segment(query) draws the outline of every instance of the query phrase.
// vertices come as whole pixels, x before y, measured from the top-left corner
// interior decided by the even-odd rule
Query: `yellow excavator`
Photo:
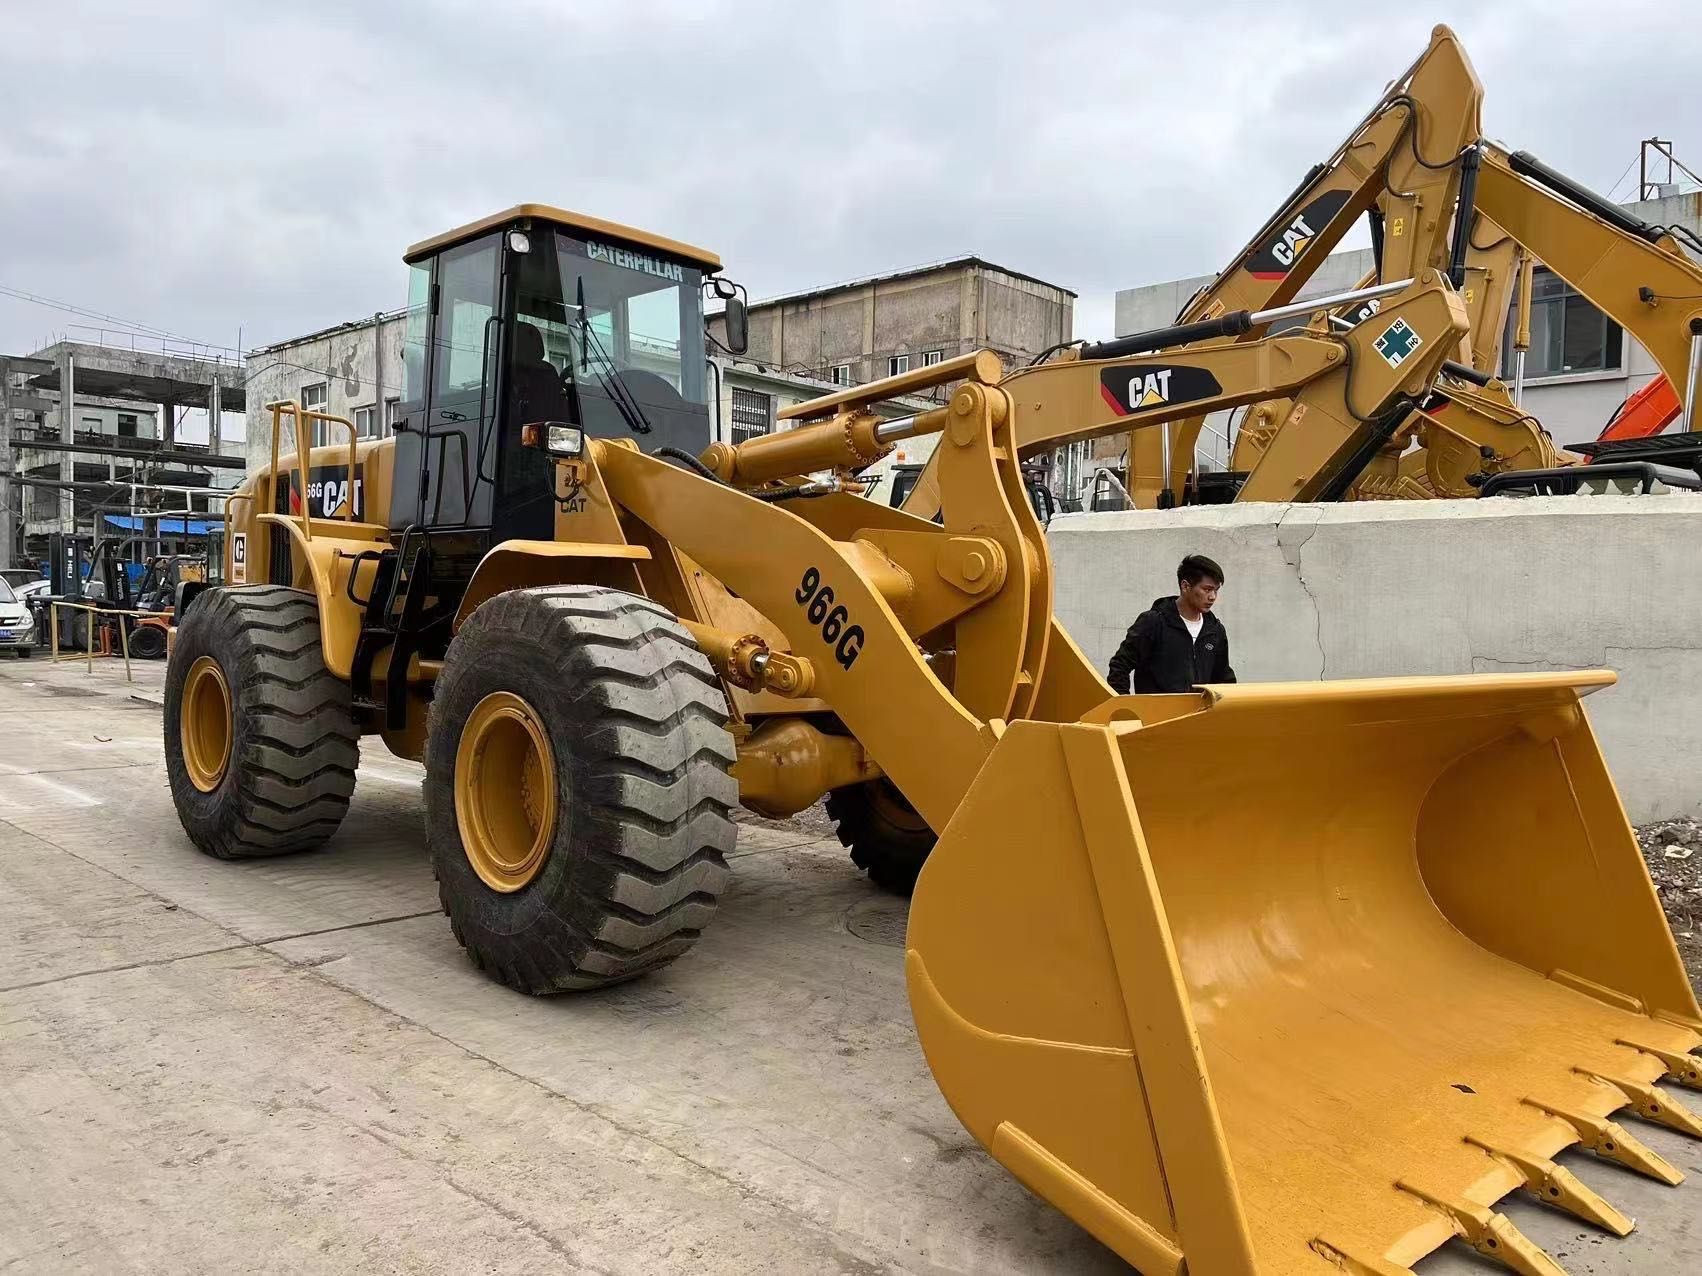
[[[1484,141],[1477,149],[1474,203],[1477,212],[1468,260],[1476,265],[1484,304],[1473,313],[1472,361],[1486,388],[1475,394],[1464,388],[1420,411],[1423,446],[1404,453],[1375,496],[1469,495],[1481,487],[1569,480],[1624,467],[1615,461],[1585,466],[1581,458],[1556,456],[1549,461],[1485,466],[1471,463],[1484,436],[1476,421],[1499,413],[1513,427],[1522,415],[1533,435],[1545,435],[1491,375],[1497,368],[1512,282],[1517,279],[1519,340],[1528,346],[1533,260],[1575,288],[1649,351],[1662,375],[1637,404],[1641,422],[1626,417],[1619,427],[1628,437],[1657,432],[1677,416],[1693,419],[1702,349],[1702,266],[1686,254],[1681,240],[1702,251],[1702,242],[1684,228],[1647,224],[1531,156]],[[1237,439],[1232,467],[1249,472],[1242,490],[1243,499],[1283,499],[1285,472],[1305,463],[1289,462],[1276,475],[1263,465],[1282,419],[1281,404],[1253,408]],[[1301,430],[1285,442],[1302,452],[1313,445]]]
[[[1315,166],[1225,269],[1186,304],[1176,320],[1177,340],[1223,345],[1260,338],[1264,327],[1225,332],[1212,326],[1226,313],[1282,310],[1286,321],[1297,317],[1287,307],[1360,216],[1368,216],[1379,269],[1362,287],[1410,277],[1424,268],[1447,269],[1466,303],[1474,332],[1485,331],[1488,310],[1504,315],[1510,280],[1499,250],[1481,248],[1456,232],[1455,206],[1471,207],[1483,89],[1458,39],[1446,26],[1437,26],[1425,51],[1397,78],[1329,159]],[[1295,404],[1280,398],[1248,407],[1240,433],[1259,449],[1247,457],[1250,473],[1237,500],[1330,500],[1392,493],[1413,486],[1413,476],[1400,473],[1399,453],[1416,436],[1434,444],[1428,470],[1420,463],[1416,481],[1435,493],[1471,495],[1466,479],[1478,473],[1552,466],[1558,458],[1545,432],[1472,366],[1479,354],[1472,342],[1462,342],[1424,402],[1403,420],[1385,423],[1381,447],[1359,450],[1352,468],[1335,463],[1341,439],[1301,426],[1276,441]],[[1160,430],[1137,430],[1127,438],[1129,493],[1135,505],[1168,507],[1184,500],[1195,447],[1206,418],[1196,413]],[[1354,323],[1376,311],[1379,301],[1356,288],[1334,316],[1317,318],[1319,329]],[[1070,343],[1043,356],[1104,358],[1128,348],[1125,339],[1097,343]],[[932,517],[939,505],[932,473],[924,473],[904,505],[910,512]],[[1049,434],[1025,430],[1019,440],[1025,458],[1057,446]],[[1261,468],[1253,464],[1274,446],[1275,452]]]
[[[1078,438],[1281,395],[1370,439],[1429,387],[1468,326],[1462,299],[1437,271],[1383,286],[1379,315],[1347,332],[1287,334],[1225,346],[1148,350],[1005,373],[986,351],[790,408],[793,428],[731,446],[708,441],[701,290],[727,299],[729,344],[739,346],[745,309],[711,253],[655,234],[528,204],[414,245],[403,417],[395,440],[357,442],[351,422],[291,403],[272,404],[272,460],[230,500],[224,586],[182,585],[166,684],[163,748],[174,801],[189,839],[208,855],[238,860],[322,845],[348,808],[364,735],[423,763],[426,839],[453,935],[492,978],[530,994],[598,987],[653,971],[692,948],[727,884],[734,802],[777,814],[841,793],[858,809],[895,811],[939,838],[917,879],[906,939],[906,979],[917,1032],[940,1089],[965,1126],[1011,1172],[1146,1274],[1402,1273],[1454,1236],[1521,1274],[1559,1271],[1495,1206],[1518,1189],[1614,1233],[1631,1221],[1553,1159],[1573,1145],[1669,1183],[1678,1173],[1613,1118],[1622,1111],[1702,1137],[1702,1124],[1654,1083],[1699,1084],[1700,1011],[1579,698],[1612,678],[1593,672],[1210,687],[1182,696],[1115,696],[1052,616],[1052,567],[1016,452],[1026,426]],[[857,475],[901,438],[938,434],[940,523],[863,498]],[[872,410],[890,397],[957,383],[946,405],[896,420]],[[1222,332],[1281,321],[1279,311],[1220,315]],[[348,439],[310,448],[317,428]]]
[[[1424,53],[1397,79],[1329,160],[1314,167],[1229,266],[1189,301],[1178,317],[1177,332],[1235,309],[1279,308],[1296,295],[1362,213],[1369,217],[1378,269],[1360,287],[1429,267],[1448,270],[1467,304],[1472,334],[1446,364],[1431,394],[1349,470],[1335,463],[1341,442],[1279,398],[1248,407],[1239,424],[1231,457],[1235,501],[1267,501],[1470,497],[1504,484],[1573,483],[1588,475],[1651,467],[1644,461],[1583,467],[1583,458],[1558,451],[1546,430],[1495,374],[1510,300],[1519,281],[1520,342],[1527,344],[1532,258],[1542,261],[1645,345],[1665,374],[1664,383],[1637,397],[1619,431],[1632,436],[1655,432],[1691,403],[1702,357],[1702,269],[1684,253],[1685,228],[1648,226],[1525,152],[1510,153],[1478,136],[1482,88],[1456,36],[1439,25]],[[1128,435],[1127,493],[1134,505],[1167,507],[1202,495],[1188,483],[1204,415]],[[1350,302],[1313,318],[1317,326],[1349,326],[1377,310],[1374,300]],[[932,473],[922,474],[904,508],[928,517],[939,509]],[[1063,350],[1062,357],[1104,357],[1125,347],[1117,340]],[[1019,442],[1025,459],[1057,445],[1046,433],[1025,433]],[[1198,340],[1225,343],[1259,338],[1265,330],[1257,328]]]

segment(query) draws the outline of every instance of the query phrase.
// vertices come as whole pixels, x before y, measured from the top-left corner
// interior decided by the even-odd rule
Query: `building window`
[[[400,397],[390,397],[385,400],[384,425],[385,436],[388,437],[394,433],[396,423],[399,417]]]
[[[353,417],[357,436],[361,438],[371,438],[378,437],[376,421],[376,407],[372,405],[358,407],[354,410]]]
[[[117,434],[122,437],[136,437],[138,433],[138,415],[131,413],[119,413],[117,417]]]
[[[848,386],[853,385],[851,364],[834,365],[830,370],[829,379],[833,385]]]
[[[906,354],[890,356],[888,376],[894,376],[906,373],[910,370],[910,356]]]
[[[1539,377],[1614,370],[1623,368],[1623,329],[1557,275],[1539,266],[1534,273],[1531,297],[1531,343],[1526,362],[1526,377]],[[1511,315],[1504,345],[1504,377],[1512,377],[1514,361],[1512,338],[1517,315]]]
[[[923,366],[928,367],[940,364],[943,360],[943,351],[937,349],[924,352],[923,359]]]
[[[773,396],[756,391],[735,387],[732,391],[731,418],[731,442],[736,444],[770,433],[773,416]]]
[[[302,386],[300,396],[300,405],[304,411],[327,411],[328,393],[328,383],[321,382]],[[313,421],[311,433],[311,446],[320,446],[326,443],[329,436],[327,425],[322,421]]]
[[[98,416],[85,416],[80,419],[80,426],[83,431],[98,433],[102,432],[103,420]]]

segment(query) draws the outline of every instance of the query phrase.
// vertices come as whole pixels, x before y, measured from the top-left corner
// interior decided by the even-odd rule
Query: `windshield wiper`
[[[579,312],[582,338],[581,353],[581,371],[594,371],[605,394],[616,406],[629,430],[637,434],[650,434],[654,430],[640,405],[620,378],[618,368],[592,327],[585,302],[583,276],[578,280],[576,300]],[[609,372],[590,366],[590,354],[594,347],[599,361]]]

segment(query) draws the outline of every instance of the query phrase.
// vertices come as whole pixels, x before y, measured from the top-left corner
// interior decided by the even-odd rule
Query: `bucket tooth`
[[[1702,1140],[1702,1119],[1650,1084],[1621,1077],[1601,1074],[1582,1069],[1574,1070],[1597,1083],[1620,1091],[1626,1102],[1639,1117]]]
[[[1693,1054],[1683,1053],[1619,1037],[1617,1044],[1628,1046],[1659,1060],[1666,1071],[1666,1076],[1677,1084],[1693,1089],[1702,1090],[1702,1057]]]
[[[1378,1256],[1364,1255],[1317,1237],[1309,1244],[1312,1250],[1338,1266],[1349,1276],[1417,1276],[1413,1269]]]
[[[1571,1125],[1581,1146],[1602,1158],[1671,1186],[1683,1183],[1683,1174],[1663,1157],[1642,1143],[1617,1123],[1563,1106],[1526,1098],[1523,1103]]]
[[[1441,1211],[1448,1217],[1458,1235],[1483,1256],[1499,1263],[1521,1276],[1566,1276],[1564,1269],[1550,1256],[1521,1233],[1508,1218],[1487,1208],[1458,1199],[1435,1195],[1401,1180],[1395,1186]]]
[[[1619,1236],[1626,1236],[1634,1228],[1633,1220],[1608,1202],[1580,1180],[1569,1170],[1549,1160],[1506,1149],[1479,1138],[1467,1136],[1465,1141],[1480,1148],[1497,1160],[1512,1167],[1524,1177],[1526,1190],[1538,1199]]]

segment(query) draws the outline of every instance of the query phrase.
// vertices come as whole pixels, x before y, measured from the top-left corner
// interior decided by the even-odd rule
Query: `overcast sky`
[[[1702,34],[1679,0],[1350,6],[1229,3],[1016,4],[878,0],[857,4],[483,0],[479,3],[192,0],[156,5],[68,0],[8,8],[0,64],[0,284],[218,345],[252,347],[403,303],[405,244],[518,201],[551,202],[714,248],[754,298],[970,252],[1079,291],[1077,335],[1108,336],[1115,289],[1216,270],[1312,163],[1326,156],[1442,19],[1456,26],[1486,86],[1485,129],[1600,189],[1630,194],[1638,139],[1658,133],[1702,171],[1702,114],[1694,97]],[[22,353],[84,318],[0,294],[0,350]]]

